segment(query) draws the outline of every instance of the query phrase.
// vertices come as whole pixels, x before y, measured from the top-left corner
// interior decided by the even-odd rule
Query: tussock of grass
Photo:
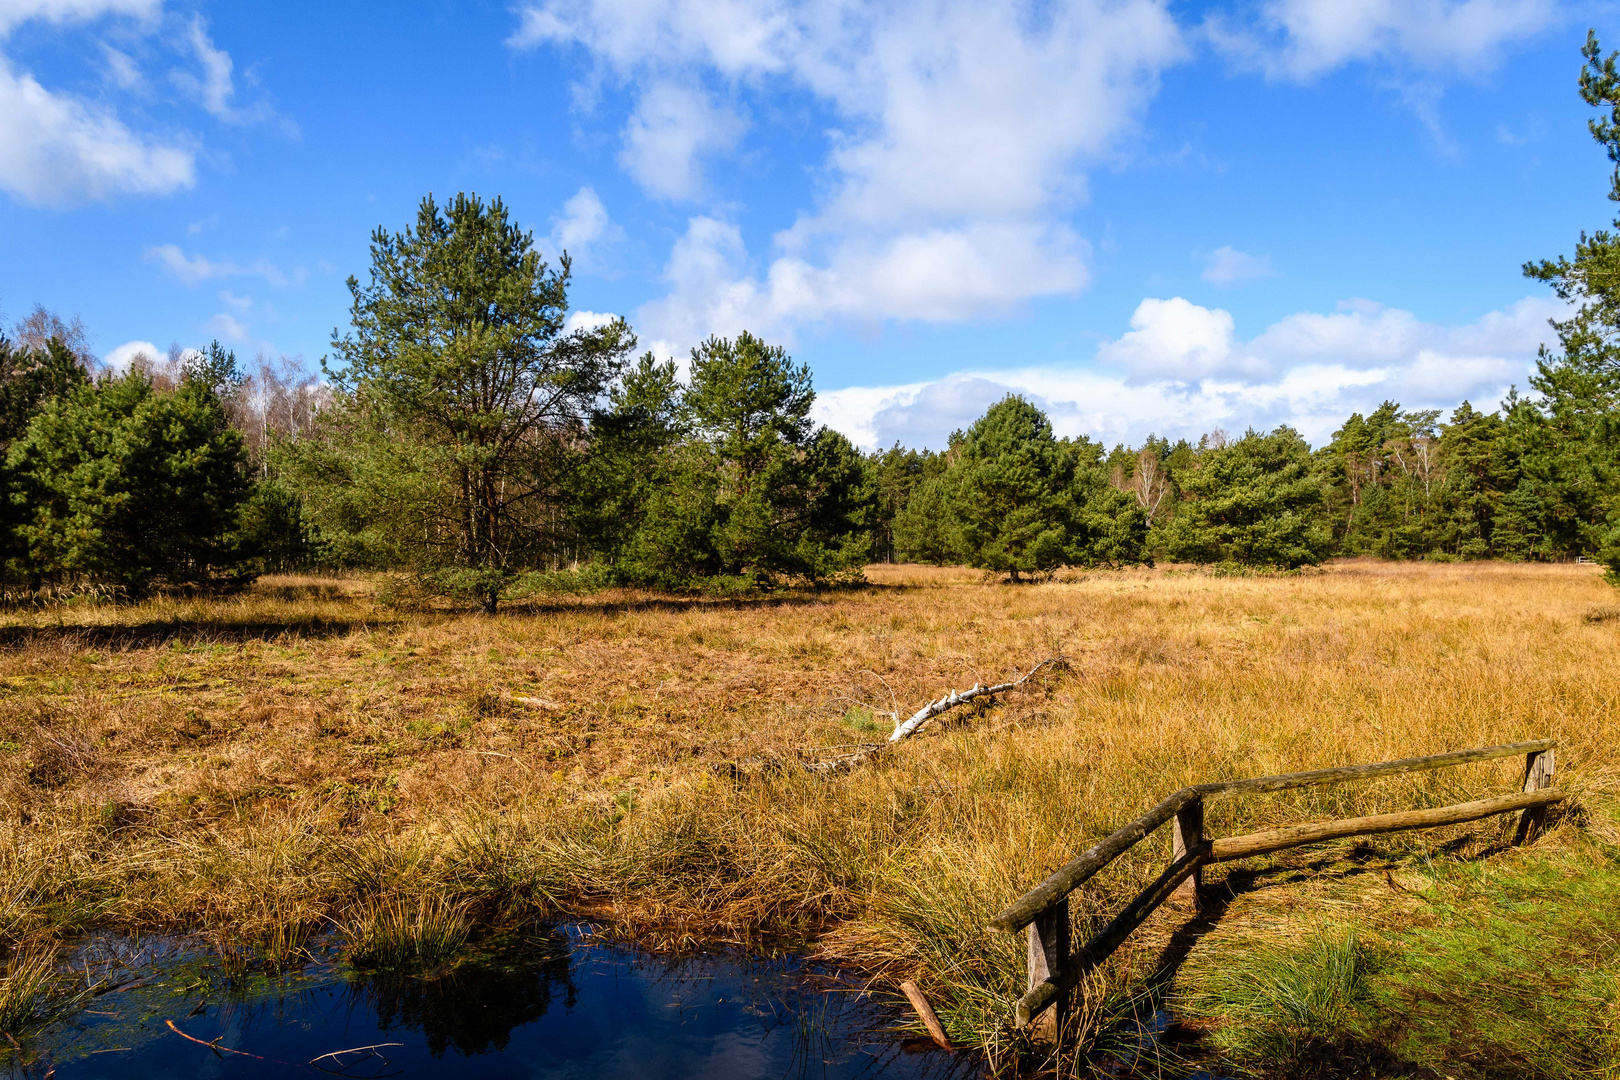
[[[1369,1001],[1366,950],[1353,930],[1337,933],[1321,927],[1303,941],[1258,942],[1237,962],[1212,965],[1182,1002],[1187,1018],[1220,1021],[1213,1043],[1237,1062],[1296,1063],[1313,1043],[1328,1041],[1352,1028]]]
[[[0,943],[97,927],[201,929],[268,962],[295,962],[301,936],[333,919],[368,962],[432,963],[456,935],[550,914],[595,919],[654,945],[792,935],[883,980],[918,979],[957,1041],[1016,1051],[1004,1023],[1023,982],[1023,941],[985,932],[987,919],[1054,868],[1181,785],[1552,736],[1559,739],[1558,782],[1591,807],[1619,782],[1620,669],[1591,659],[1612,654],[1620,623],[1586,618],[1609,591],[1592,567],[1354,564],[1287,578],[1227,578],[1148,571],[1070,575],[1013,589],[957,569],[872,567],[868,590],[724,600],[614,590],[541,599],[496,618],[378,608],[354,582],[269,582],[238,598],[74,607],[57,620],[21,611],[0,623],[0,819],[0,899],[27,893],[0,922]],[[1208,824],[1215,834],[1466,800],[1517,786],[1513,761],[1212,804]],[[993,706],[964,710],[870,767],[824,781],[781,766],[807,748],[848,743],[883,716],[1058,653],[1072,665]],[[1180,918],[1166,911],[1097,976],[1087,1030],[1095,1034],[1157,992]],[[1162,867],[1169,839],[1156,836],[1075,894],[1075,939],[1083,940]],[[1380,839],[1377,858],[1453,864],[1499,845],[1509,822]],[[1262,884],[1233,900],[1226,919],[1241,926],[1257,897],[1302,904],[1331,872],[1296,873],[1279,861],[1209,874],[1212,887],[1248,871]],[[16,767],[54,739],[75,739],[78,755],[43,781]],[[1563,850],[1604,825],[1591,815],[1556,826],[1537,849]],[[1208,935],[1169,981],[1190,987]],[[1305,866],[1345,866],[1346,844]]]
[[[351,962],[363,969],[431,968],[453,959],[467,943],[470,927],[464,909],[432,894],[409,897],[391,893],[367,902],[340,926]]]
[[[55,950],[45,945],[35,944],[14,951],[0,977],[0,1032],[10,1035],[20,1032],[35,1020],[55,973]]]

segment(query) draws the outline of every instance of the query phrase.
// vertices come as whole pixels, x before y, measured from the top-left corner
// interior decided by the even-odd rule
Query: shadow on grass
[[[634,613],[658,613],[681,614],[693,611],[735,611],[770,610],[823,604],[836,593],[821,594],[747,597],[707,597],[657,596],[627,600],[592,602],[588,599],[520,601],[505,603],[501,609],[501,615],[510,616],[571,614],[576,615],[598,614],[615,616]],[[438,613],[447,615],[464,615],[470,611]]]
[[[116,650],[146,648],[175,642],[232,644],[254,641],[266,642],[284,638],[322,638],[339,637],[377,624],[372,621],[307,617],[282,620],[229,621],[225,620],[170,620],[108,625],[0,626],[0,650],[67,643],[77,647]]]
[[[226,644],[274,641],[285,638],[326,639],[389,626],[406,617],[420,624],[482,615],[471,609],[439,609],[394,611],[370,618],[330,618],[318,615],[293,615],[283,619],[234,620],[227,618],[169,619],[102,625],[68,624],[0,627],[0,650],[67,644],[84,649],[128,650],[166,645],[171,643]],[[826,598],[816,595],[748,597],[654,597],[598,602],[585,599],[520,602],[504,605],[498,617],[521,618],[566,615],[609,618],[638,613],[681,614],[694,611],[720,612],[781,609],[821,604]]]
[[[1343,882],[1368,875],[1388,875],[1407,861],[1406,856],[1383,852],[1362,843],[1346,855],[1327,855],[1304,862],[1258,869],[1233,868],[1221,881],[1203,886],[1198,907],[1172,934],[1154,962],[1145,993],[1155,1012],[1164,1008],[1180,970],[1200,942],[1219,927],[1233,904],[1241,897],[1305,880],[1335,879]],[[1438,1080],[1441,1075],[1428,1066],[1406,1059],[1383,1043],[1343,1034],[1330,1038],[1310,1038],[1292,1061],[1279,1064],[1277,1075],[1315,1080],[1376,1076]],[[1173,1020],[1155,1039],[1159,1053],[1153,1058],[1161,1065],[1168,1061],[1188,1067],[1220,1070],[1219,1054],[1205,1044],[1206,1031]],[[1477,863],[1510,849],[1504,842],[1474,848],[1475,838],[1461,836],[1434,849],[1461,863]],[[1390,877],[1391,889],[1399,888]]]

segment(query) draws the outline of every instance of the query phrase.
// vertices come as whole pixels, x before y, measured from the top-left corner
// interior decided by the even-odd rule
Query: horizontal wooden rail
[[[1554,788],[1539,791],[1518,793],[1444,807],[1371,816],[1282,828],[1240,836],[1217,839],[1212,842],[1212,862],[1224,862],[1334,839],[1456,824],[1513,811],[1545,806],[1562,801],[1566,795]]]
[[[1522,810],[1514,844],[1533,838],[1542,823],[1546,807],[1566,797],[1552,788],[1555,740],[1538,740],[1394,761],[1184,787],[1062,867],[989,922],[990,928],[1004,932],[1029,932],[1029,989],[1014,1006],[1015,1023],[1023,1027],[1054,1003],[1064,1013],[1069,993],[1089,971],[1105,961],[1156,908],[1171,899],[1197,901],[1201,870],[1207,864],[1255,856],[1327,840],[1460,823]],[[1366,779],[1493,760],[1521,754],[1527,757],[1522,792],[1457,805],[1288,827],[1214,841],[1204,836],[1204,804],[1207,799]],[[1069,954],[1069,893],[1171,819],[1175,820],[1171,864],[1081,949]]]
[[[990,921],[989,928],[1004,932],[1017,932],[1192,803],[1201,799],[1242,794],[1271,792],[1321,784],[1368,779],[1395,774],[1424,771],[1548,750],[1557,745],[1553,739],[1533,741],[1371,764],[1197,785],[1178,790],[1130,824],[1126,825],[1069,862]]]
[[[1036,985],[1018,1001],[1015,1007],[1015,1022],[1023,1027],[1061,995],[1074,987],[1086,973],[1111,955],[1136,927],[1170,896],[1177,886],[1210,860],[1210,846],[1207,842],[1198,849],[1173,862],[1165,871],[1097,934],[1059,971]]]
[[[1556,740],[1545,739],[1365,765],[1341,767],[1282,775],[1196,785],[1192,788],[1206,798],[1232,795],[1271,792],[1321,784],[1369,779],[1390,775],[1439,769],[1550,750],[1556,746]]]
[[[1118,830],[1058,870],[990,922],[989,928],[1005,932],[1017,932],[1064,898],[1077,887],[1154,831],[1199,796],[1193,788],[1184,788],[1174,793],[1138,819]]]

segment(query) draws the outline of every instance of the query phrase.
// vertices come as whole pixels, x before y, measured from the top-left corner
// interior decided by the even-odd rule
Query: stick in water
[[[953,1048],[937,1015],[925,996],[915,982],[907,980],[900,983],[900,988],[912,1005],[935,1043],[944,1049],[949,1050]]]

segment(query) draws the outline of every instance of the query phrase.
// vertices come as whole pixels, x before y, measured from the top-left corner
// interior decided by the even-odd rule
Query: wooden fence
[[[1555,740],[1539,740],[1388,762],[1192,786],[1177,791],[1143,815],[1066,864],[991,921],[990,929],[1010,933],[1027,930],[1028,990],[1015,1005],[1015,1022],[1022,1028],[1054,1004],[1060,1023],[1067,1009],[1069,993],[1086,973],[1104,961],[1159,905],[1172,898],[1196,903],[1202,866],[1339,838],[1453,824],[1520,810],[1514,845],[1532,841],[1544,819],[1547,806],[1566,797],[1552,788]],[[1204,835],[1204,806],[1210,799],[1430,770],[1518,755],[1527,756],[1522,791],[1457,805],[1281,828],[1240,836],[1212,839]],[[1170,866],[1078,951],[1070,953],[1068,894],[1172,818],[1174,823]]]

